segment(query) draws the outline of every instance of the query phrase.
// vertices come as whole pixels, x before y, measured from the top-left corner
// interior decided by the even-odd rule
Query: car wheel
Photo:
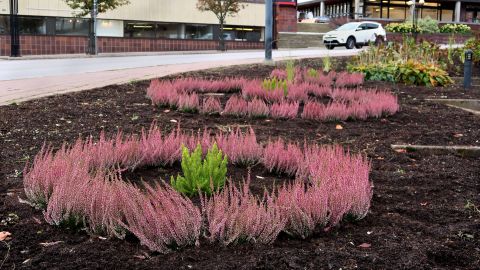
[[[332,50],[336,47],[333,45],[326,45],[326,47],[328,50]]]
[[[353,49],[355,46],[355,38],[353,37],[349,37],[347,40],[346,44],[346,48],[349,49]]]
[[[361,44],[355,44],[355,48],[358,49],[360,49],[364,46]]]

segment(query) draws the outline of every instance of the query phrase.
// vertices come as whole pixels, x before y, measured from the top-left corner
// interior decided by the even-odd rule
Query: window
[[[123,21],[111,20],[100,19],[97,23],[97,34],[98,36],[109,37],[123,37],[124,35],[124,25]]]
[[[368,29],[376,29],[380,26],[378,24],[370,23],[367,24]]]
[[[159,38],[165,38],[176,39],[183,38],[181,34],[182,28],[183,25],[179,24],[169,23],[160,23],[158,24],[157,25],[157,32],[156,37]]]
[[[390,7],[389,10],[390,19],[405,20],[406,18],[406,10],[408,10],[404,7],[398,7],[394,6],[396,7]]]
[[[0,34],[2,34],[4,35],[9,33],[10,32],[9,25],[10,24],[9,19],[10,19],[9,16],[0,16]]]
[[[20,34],[35,35],[45,35],[46,33],[46,22],[45,18],[39,17],[19,17],[18,26],[19,24],[19,30]]]
[[[437,20],[437,9],[423,8],[422,7],[421,14],[421,18],[428,18],[428,17],[432,19]]]
[[[156,26],[154,23],[142,22],[126,22],[124,28],[124,33],[125,37],[149,38],[155,38],[156,36],[156,32],[155,30]]]
[[[380,6],[367,6],[366,8],[365,15],[366,17],[371,18],[381,18]]]
[[[441,21],[448,22],[452,22],[454,20],[453,15],[454,14],[453,10],[441,10]]]
[[[89,26],[90,24],[88,19],[72,18],[57,18],[56,20],[55,33],[58,35],[76,35],[87,36],[89,33]]]
[[[244,26],[246,27],[238,26],[225,26],[224,29],[224,36],[225,40],[247,41],[257,42],[261,40],[261,28],[255,27],[250,27]]]
[[[185,38],[188,39],[213,39],[213,27],[208,25],[186,25],[185,28]]]

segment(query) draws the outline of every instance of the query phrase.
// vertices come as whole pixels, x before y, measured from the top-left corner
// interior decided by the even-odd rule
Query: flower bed
[[[370,163],[363,156],[351,154],[340,147],[287,143],[282,140],[270,141],[264,146],[258,143],[253,129],[243,133],[238,129],[230,133],[218,133],[212,137],[208,131],[196,134],[188,134],[178,129],[164,135],[156,126],[152,125],[151,129],[142,131],[142,136],[124,136],[121,132],[113,139],[107,139],[102,134],[96,143],[91,139],[79,140],[72,146],[63,145],[61,149],[55,152],[47,147],[43,147],[31,166],[26,166],[24,173],[24,188],[29,201],[44,210],[45,221],[53,225],[64,225],[83,228],[92,233],[123,238],[127,232],[136,236],[142,243],[153,251],[166,252],[171,248],[198,244],[203,235],[207,240],[225,245],[241,242],[268,244],[275,240],[280,232],[302,238],[309,236],[315,228],[322,226],[336,226],[346,214],[361,219],[367,214],[373,190],[369,180]],[[119,172],[154,165],[171,166],[181,158],[181,145],[193,149],[198,143],[208,150],[215,142],[233,164],[261,164],[271,171],[295,176],[296,181],[278,186],[260,198],[252,194],[248,189],[249,178],[239,187],[232,179],[223,190],[216,191],[211,197],[201,196],[201,204],[197,205],[174,190],[164,181],[154,185],[143,183],[138,186],[124,181]]]
[[[364,77],[362,73],[332,72],[324,75],[322,71],[303,70],[296,68],[293,81],[287,81],[287,71],[277,69],[272,71],[271,78],[263,81],[257,80],[248,80],[241,78],[229,78],[221,81],[194,79],[179,79],[171,81],[165,81],[153,80],[148,88],[147,95],[155,105],[165,106],[188,112],[215,113],[240,117],[260,117],[287,118],[291,119],[299,117],[320,121],[358,119],[364,120],[370,117],[379,117],[396,113],[399,109],[397,98],[386,91],[360,88],[363,83]],[[207,96],[200,101],[199,95],[208,93],[225,94],[231,95],[222,109],[221,99],[217,97]],[[305,108],[316,108],[314,113],[305,110]]]

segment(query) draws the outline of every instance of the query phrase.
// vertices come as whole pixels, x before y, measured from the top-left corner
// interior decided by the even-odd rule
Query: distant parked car
[[[330,22],[330,18],[327,16],[316,16],[318,17],[314,17],[315,24],[316,23],[326,23]]]
[[[331,50],[339,46],[344,46],[348,49],[352,49],[355,48],[359,49],[366,45],[368,45],[371,43],[378,43],[386,41],[386,32],[380,23],[364,21],[365,22],[355,22],[347,23],[341,26],[335,30],[328,32],[323,36],[323,41],[327,49]]]

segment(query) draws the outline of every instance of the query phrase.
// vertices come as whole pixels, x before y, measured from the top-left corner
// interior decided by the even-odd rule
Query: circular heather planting
[[[286,142],[280,139],[259,143],[252,129],[243,131],[238,128],[230,132],[218,132],[213,134],[208,130],[194,134],[183,132],[180,128],[165,134],[154,123],[149,130],[143,130],[139,136],[118,134],[113,138],[107,138],[102,134],[97,142],[92,139],[80,140],[70,146],[65,145],[56,152],[45,146],[35,158],[33,164],[26,166],[24,174],[24,188],[29,201],[44,211],[45,220],[51,225],[64,225],[85,228],[88,232],[122,238],[131,233],[152,251],[167,252],[173,248],[199,244],[201,239],[226,245],[244,242],[263,244],[272,243],[281,232],[297,238],[307,238],[318,228],[336,226],[346,215],[360,219],[368,213],[373,189],[369,180],[370,162],[360,155],[350,153],[337,146],[322,146],[314,144]],[[223,183],[211,186],[210,193],[204,179],[212,175],[224,177],[227,159],[230,166],[239,167],[261,166],[270,172],[288,176],[290,181],[280,181],[273,187],[260,194],[252,192],[249,187],[250,183],[261,179],[230,179]],[[136,184],[124,180],[124,172],[153,166],[166,168],[178,165],[181,160],[183,176],[179,176],[170,184],[159,179],[155,182],[141,182]],[[190,186],[185,179],[196,179],[202,177],[202,187],[196,186],[197,193],[179,193]]]

